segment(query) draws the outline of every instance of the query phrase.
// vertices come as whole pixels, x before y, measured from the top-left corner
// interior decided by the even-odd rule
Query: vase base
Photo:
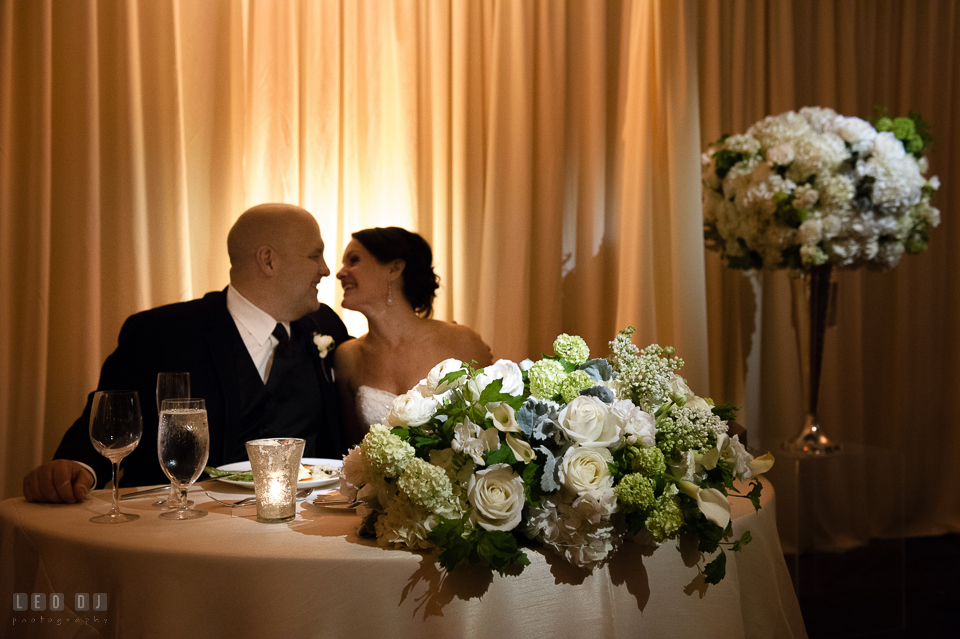
[[[808,416],[806,423],[801,433],[795,438],[782,443],[781,448],[785,451],[801,455],[829,455],[841,452],[841,445],[830,440],[822,432],[814,417]]]

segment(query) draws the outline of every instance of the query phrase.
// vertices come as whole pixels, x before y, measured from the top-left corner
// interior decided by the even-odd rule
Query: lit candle
[[[246,443],[254,478],[254,483],[257,499],[257,518],[259,522],[272,523],[293,520],[296,510],[295,491],[301,457],[305,442],[303,439],[287,438],[254,440]]]

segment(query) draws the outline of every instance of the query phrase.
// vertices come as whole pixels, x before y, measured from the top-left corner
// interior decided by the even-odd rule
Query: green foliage
[[[809,213],[804,209],[799,209],[794,207],[792,203],[795,198],[792,194],[789,194],[779,190],[774,196],[773,201],[775,205],[774,218],[779,224],[793,228],[798,228],[807,217]]]
[[[736,163],[744,159],[744,154],[739,152],[732,151],[728,149],[723,149],[713,154],[716,164],[716,174],[722,181]]]
[[[535,459],[524,466],[521,476],[524,485],[525,499],[528,504],[533,507],[539,507],[542,501],[543,493],[541,486],[543,467]]]
[[[741,550],[743,546],[747,545],[751,540],[752,542],[752,537],[749,531],[745,531],[739,540],[733,543],[731,547],[733,551],[737,552]]]
[[[512,450],[506,445],[501,443],[500,449],[484,452],[484,461],[488,467],[497,464],[504,463],[512,465],[518,462]]]
[[[706,565],[703,571],[705,583],[716,585],[724,578],[726,566],[726,556],[724,551],[720,549],[720,552],[715,559]]]
[[[739,408],[730,403],[725,403],[717,406],[713,406],[711,410],[713,414],[717,416],[722,420],[727,421],[731,421],[736,419],[736,415],[739,409]]]
[[[529,559],[519,547],[513,534],[502,531],[488,531],[484,529],[467,526],[469,512],[460,519],[441,518],[440,522],[428,533],[428,539],[442,549],[437,562],[450,573],[464,560],[473,563],[485,562],[493,569],[502,575],[511,566],[529,566]]]
[[[759,253],[755,251],[749,251],[746,255],[742,256],[727,255],[727,266],[730,268],[744,270],[761,269],[763,266],[763,260]]]
[[[759,511],[760,507],[760,500],[762,488],[762,484],[759,478],[754,478],[751,484],[751,490],[747,495],[755,509],[755,511]]]

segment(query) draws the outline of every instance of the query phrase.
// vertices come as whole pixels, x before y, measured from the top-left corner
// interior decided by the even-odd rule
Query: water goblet
[[[96,450],[110,460],[112,466],[113,482],[113,506],[109,513],[91,518],[90,522],[110,524],[131,522],[139,519],[139,515],[119,512],[119,489],[118,482],[120,461],[134,450],[139,443],[142,433],[142,419],[137,391],[97,391],[93,399],[89,431],[91,441]]]
[[[186,399],[191,397],[190,386],[190,372],[160,372],[157,377],[156,400],[158,419],[161,409],[161,402],[166,399]],[[171,481],[168,497],[155,502],[151,506],[174,510],[179,508],[180,493],[175,483]],[[187,506],[194,505],[190,501]]]
[[[205,516],[207,512],[189,508],[186,496],[189,485],[193,484],[205,466],[209,455],[209,431],[204,399],[168,399],[162,401],[158,437],[158,454],[161,465],[165,473],[177,487],[180,494],[178,509],[159,514],[160,519],[188,520]]]

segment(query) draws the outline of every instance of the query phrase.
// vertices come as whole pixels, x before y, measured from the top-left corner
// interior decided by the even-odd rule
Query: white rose
[[[817,244],[822,238],[822,224],[820,220],[810,219],[803,222],[798,229],[798,241],[802,244]]]
[[[868,122],[856,117],[850,117],[838,116],[833,124],[834,133],[847,142],[854,143],[867,141],[871,141],[876,137],[877,133],[873,126]]]
[[[450,373],[459,370],[462,366],[462,362],[454,358],[449,358],[444,360],[432,368],[425,378],[420,382],[416,388],[422,395],[441,395],[457,385],[456,383],[452,384],[441,384],[441,380]]]
[[[906,154],[903,144],[892,132],[880,132],[873,141],[873,153],[879,158],[883,160],[892,160],[904,158]]]
[[[327,356],[334,345],[334,337],[327,335],[323,335],[318,333],[314,333],[313,341],[318,350],[319,355],[321,359],[325,358]]]
[[[508,360],[502,359],[480,371],[476,375],[476,380],[478,388],[481,393],[488,385],[496,379],[502,379],[503,383],[501,388],[501,392],[514,396],[522,395],[524,388],[522,374],[520,367],[515,363]]]
[[[576,443],[586,447],[606,447],[616,444],[620,438],[622,431],[618,419],[601,400],[593,396],[578,396],[561,410],[559,414],[559,425],[568,437]]]
[[[842,229],[842,221],[838,216],[830,214],[825,216],[822,221],[822,233],[826,239],[831,239],[840,233]]]
[[[522,480],[508,464],[497,464],[471,475],[468,487],[468,499],[473,508],[470,518],[475,524],[487,530],[511,531],[520,523],[525,500]]]
[[[567,449],[558,466],[558,475],[561,484],[569,490],[578,495],[588,491],[612,487],[613,479],[609,472],[608,463],[613,461],[613,455],[605,448],[588,448],[575,446]]]
[[[767,152],[766,156],[768,161],[775,165],[786,166],[793,162],[795,154],[792,144],[788,143],[783,143],[770,148]]]
[[[420,426],[430,421],[437,411],[438,405],[434,397],[423,397],[419,392],[412,390],[397,397],[387,417],[387,421],[391,427],[399,427],[408,428],[412,426]]]
[[[671,394],[679,395],[688,398],[695,396],[693,392],[686,383],[684,379],[679,375],[673,372],[673,376],[668,385]]]

